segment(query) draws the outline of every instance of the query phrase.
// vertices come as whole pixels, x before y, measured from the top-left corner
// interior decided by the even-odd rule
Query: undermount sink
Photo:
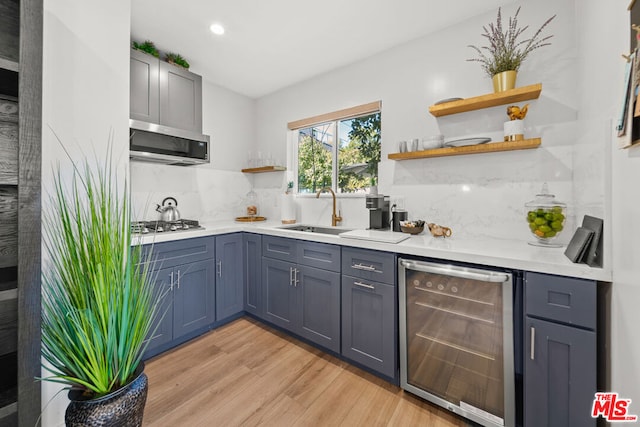
[[[330,227],[312,226],[308,225],[293,225],[289,226],[282,226],[278,228],[286,230],[306,232],[309,233],[317,233],[324,234],[337,235],[344,232],[351,231],[351,229],[338,228]]]

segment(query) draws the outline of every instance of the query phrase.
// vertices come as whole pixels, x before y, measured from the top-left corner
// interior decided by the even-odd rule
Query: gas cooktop
[[[131,225],[131,232],[135,234],[161,233],[162,232],[176,232],[203,229],[204,227],[200,226],[198,221],[194,220],[183,219],[175,221],[145,221],[133,222]]]

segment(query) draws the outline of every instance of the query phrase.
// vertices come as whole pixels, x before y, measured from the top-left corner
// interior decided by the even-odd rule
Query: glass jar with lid
[[[547,183],[543,183],[541,192],[536,195],[535,199],[525,203],[526,217],[530,231],[535,236],[535,240],[528,244],[547,247],[561,247],[564,245],[554,242],[565,226],[567,204],[555,199],[554,195],[549,193],[548,187]]]
[[[246,200],[246,215],[250,217],[255,217],[258,213],[258,197],[256,192],[252,190],[247,193],[245,198]]]

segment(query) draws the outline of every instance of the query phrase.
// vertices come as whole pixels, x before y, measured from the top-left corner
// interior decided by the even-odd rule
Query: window
[[[295,155],[296,161],[297,189],[298,194],[313,194],[326,187],[330,188],[338,194],[354,194],[367,192],[370,186],[377,183],[378,175],[378,165],[381,154],[381,124],[380,103],[377,102],[288,124],[297,132]]]

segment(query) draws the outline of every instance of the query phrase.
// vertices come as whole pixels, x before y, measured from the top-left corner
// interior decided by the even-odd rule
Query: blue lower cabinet
[[[197,333],[198,329],[204,331],[215,319],[215,289],[214,260],[209,258],[204,260],[161,269],[149,272],[153,278],[156,292],[164,295],[148,339],[149,343],[144,355],[145,359],[155,355],[189,339],[189,334]]]
[[[394,286],[344,275],[342,279],[342,355],[371,369],[390,378],[397,379],[398,361],[397,356],[396,299]]]
[[[340,353],[340,247],[333,245],[312,243],[268,236],[263,238],[262,279],[262,302],[264,319],[295,334],[336,353]],[[316,268],[317,264],[325,268]]]
[[[297,294],[297,305],[299,320],[297,333],[303,337],[336,353],[340,353],[340,273],[305,266],[298,266],[294,276],[294,284]]]
[[[296,289],[293,285],[293,279],[295,264],[277,259],[263,258],[262,264],[263,272],[262,276],[264,315],[264,319],[274,324],[292,332],[296,332],[298,319],[296,314],[297,308],[297,297]]]
[[[214,263],[210,259],[181,266],[175,267],[174,296],[174,339],[193,331],[205,327],[214,322],[215,318],[215,288]]]
[[[596,336],[595,332],[528,317],[526,321],[525,358],[526,379],[525,384],[525,426],[580,427],[596,426],[596,420],[590,416],[596,387]]]
[[[527,272],[525,276],[524,384],[524,427],[546,426],[551,427],[595,427],[598,421],[590,416],[595,393],[598,389],[597,378],[598,367],[597,320],[598,307],[597,282],[590,280]]]
[[[264,317],[264,310],[262,302],[262,236],[257,234],[244,233],[243,238],[243,278],[243,285],[244,310],[259,317]]]
[[[173,268],[167,268],[149,272],[154,279],[153,285],[156,296],[161,296],[162,300],[157,310],[156,317],[152,325],[150,335],[148,338],[149,342],[146,350],[146,354],[150,354],[156,349],[170,342],[173,338],[173,306],[172,277],[174,270]]]
[[[216,280],[216,311],[215,320],[220,321],[243,311],[244,304],[243,297],[243,237],[241,233],[216,236]]]

